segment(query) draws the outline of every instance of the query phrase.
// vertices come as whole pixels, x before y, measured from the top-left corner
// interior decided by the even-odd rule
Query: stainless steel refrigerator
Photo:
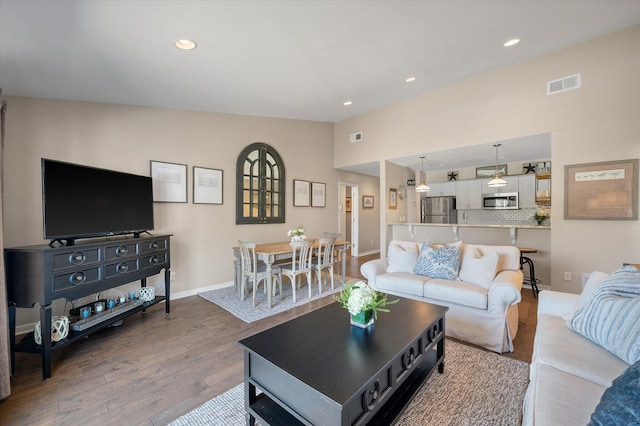
[[[457,223],[456,201],[456,197],[428,197],[422,193],[421,198],[421,223]]]

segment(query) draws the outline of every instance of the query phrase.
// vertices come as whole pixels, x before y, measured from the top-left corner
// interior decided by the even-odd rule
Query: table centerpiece
[[[363,281],[354,282],[348,282],[338,295],[334,297],[342,307],[348,310],[350,314],[350,323],[355,326],[362,328],[367,328],[373,324],[378,312],[391,312],[384,307],[390,304],[397,303],[399,299],[388,301],[386,294],[375,291],[367,284]]]

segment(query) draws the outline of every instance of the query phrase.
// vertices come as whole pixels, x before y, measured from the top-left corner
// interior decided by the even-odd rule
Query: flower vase
[[[365,329],[373,325],[374,321],[374,312],[371,308],[371,310],[362,311],[355,315],[350,315],[350,324]]]
[[[305,236],[303,235],[298,235],[291,237],[291,243],[297,242],[301,242],[305,240]]]

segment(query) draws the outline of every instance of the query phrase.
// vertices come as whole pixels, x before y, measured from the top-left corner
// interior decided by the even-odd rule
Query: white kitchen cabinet
[[[518,177],[519,208],[526,208],[537,207],[535,194],[536,194],[536,178],[534,174],[527,175],[522,175]]]
[[[465,180],[456,182],[456,203],[457,209],[482,209],[482,192],[481,187],[482,183],[482,179],[474,179],[472,180]]]
[[[426,183],[431,189],[427,194],[428,197],[451,196],[456,196],[456,181],[450,181],[446,182]]]

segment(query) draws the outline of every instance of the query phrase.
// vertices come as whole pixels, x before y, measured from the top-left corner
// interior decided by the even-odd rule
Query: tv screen
[[[56,240],[71,240],[81,238],[131,233],[135,234],[154,229],[152,179],[148,177],[46,159],[42,159],[43,221],[45,239]]]

